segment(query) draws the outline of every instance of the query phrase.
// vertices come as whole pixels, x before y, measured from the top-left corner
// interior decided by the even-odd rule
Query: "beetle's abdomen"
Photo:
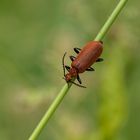
[[[102,43],[98,41],[91,41],[93,42],[89,42],[80,52],[72,63],[71,66],[77,69],[79,73],[82,73],[94,63],[98,58],[101,54],[103,49]]]

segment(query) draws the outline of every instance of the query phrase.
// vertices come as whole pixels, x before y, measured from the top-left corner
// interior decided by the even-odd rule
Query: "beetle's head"
[[[65,79],[66,82],[68,83],[72,83],[80,87],[85,88],[86,88],[86,87],[78,84],[73,81],[74,79],[73,78],[75,77],[71,77],[73,76],[69,73],[68,72],[65,76],[65,77],[62,78]]]
[[[72,77],[70,73],[68,73],[66,74],[64,80],[65,78],[66,82],[70,82],[72,79]]]

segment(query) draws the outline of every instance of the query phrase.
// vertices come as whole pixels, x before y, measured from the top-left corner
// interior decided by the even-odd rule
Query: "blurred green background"
[[[61,60],[65,50],[70,55],[75,55],[73,48],[83,46],[89,41],[93,40],[96,35],[112,11],[119,1],[105,0],[107,1],[99,0],[20,0],[1,0],[0,3],[0,140],[27,140],[33,130],[51,103],[54,99],[65,82],[62,78],[63,74]],[[73,86],[56,112],[49,122],[47,126],[42,132],[39,140],[127,140],[138,140],[140,137],[140,87],[140,53],[139,40],[140,32],[139,27],[140,23],[139,0],[129,1],[107,34],[104,39],[104,50],[103,54],[104,62],[100,63],[94,65],[96,72],[86,72],[80,76],[84,84],[88,87],[85,89]],[[70,65],[70,61],[67,55],[66,63]]]

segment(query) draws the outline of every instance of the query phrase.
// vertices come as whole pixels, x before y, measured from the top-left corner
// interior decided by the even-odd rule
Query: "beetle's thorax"
[[[69,72],[65,75],[65,79],[67,82],[71,80],[73,79],[71,78],[77,77],[78,72],[76,68],[72,67],[73,68],[70,68]]]

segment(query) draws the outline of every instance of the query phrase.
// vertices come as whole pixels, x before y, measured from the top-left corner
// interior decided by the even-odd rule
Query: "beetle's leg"
[[[66,65],[65,65],[65,67],[69,73],[70,67]]]
[[[71,61],[74,61],[76,57],[72,56],[70,56]]]
[[[77,54],[82,50],[80,48],[74,48],[74,50]]]
[[[96,71],[91,67],[90,67],[85,70],[87,71]]]
[[[105,59],[102,58],[99,58],[95,61],[97,62],[101,62]]]
[[[79,76],[80,75],[77,75],[77,79],[80,84],[82,84],[82,82]]]
[[[78,84],[72,81],[69,81],[72,83],[76,85],[77,86],[84,88],[87,88],[85,86],[81,85]]]

